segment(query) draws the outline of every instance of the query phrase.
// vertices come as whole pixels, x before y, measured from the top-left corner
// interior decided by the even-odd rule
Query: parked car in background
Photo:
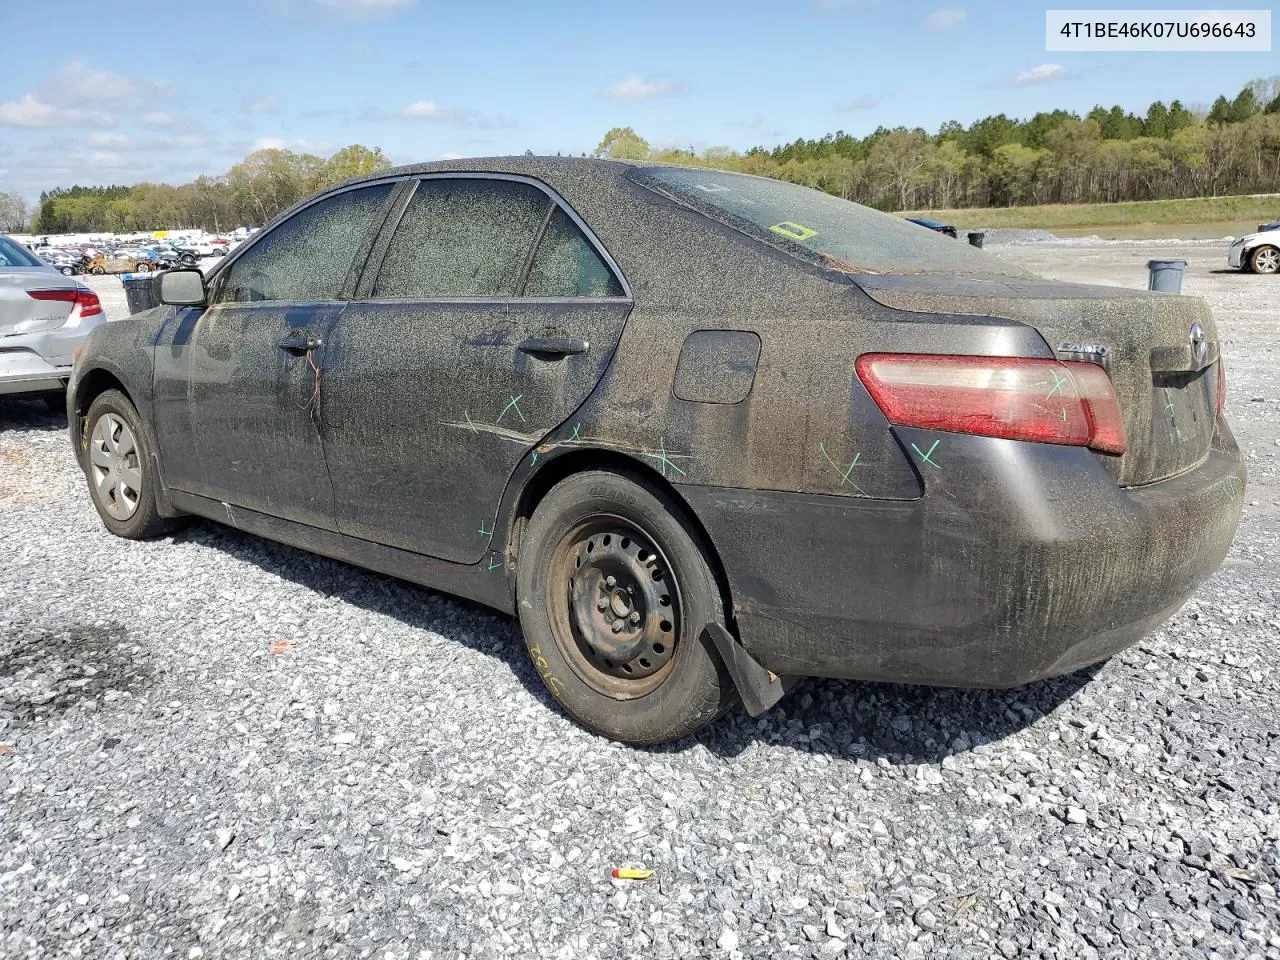
[[[1265,230],[1238,238],[1229,245],[1227,258],[1229,267],[1259,274],[1273,275],[1280,271],[1280,232]]]
[[[106,253],[99,253],[92,258],[87,265],[86,272],[97,275],[108,274],[118,274],[136,272],[149,272],[159,268],[153,257],[142,255],[138,252],[128,253],[113,251]]]
[[[910,217],[906,219],[910,222],[927,228],[943,234],[952,238],[958,238],[957,231],[955,225],[944,224],[943,222],[927,218]]]
[[[1258,228],[1258,232],[1266,232],[1280,230],[1280,219],[1269,223],[1259,224]]]
[[[1163,623],[1223,561],[1243,508],[1245,466],[1222,413],[1225,383],[1214,319],[1203,299],[1054,281],[869,208],[790,183],[711,170],[581,159],[527,157],[425,164],[348,182],[300,203],[210,271],[176,270],[159,275],[161,306],[91,333],[68,389],[71,438],[104,526],[121,537],[150,538],[189,513],[445,590],[518,615],[532,666],[556,701],[588,728],[627,742],[676,740],[715,720],[738,696],[757,715],[778,700],[791,678],[810,675],[981,687],[1011,687],[1101,661]]]
[[[10,238],[0,235],[0,395],[44,393],[54,409],[65,410],[65,385],[71,374],[74,352],[91,329],[104,322],[105,318],[98,296],[80,282],[63,275]]]
[[[66,276],[72,276],[82,273],[86,261],[79,256],[50,248],[45,248],[38,256],[46,263]]]
[[[198,257],[221,256],[226,256],[229,248],[224,244],[217,244],[207,241],[189,241],[175,245],[179,251],[193,254]]]

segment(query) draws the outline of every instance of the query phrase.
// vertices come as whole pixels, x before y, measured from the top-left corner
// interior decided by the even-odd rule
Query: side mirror
[[[207,296],[203,274],[199,269],[176,269],[159,274],[157,278],[159,282],[159,298],[161,303],[169,305],[186,306],[202,305],[206,302]]]

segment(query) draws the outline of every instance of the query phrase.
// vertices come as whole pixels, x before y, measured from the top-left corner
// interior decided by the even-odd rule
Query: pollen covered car
[[[339,186],[290,209],[210,272],[170,271],[156,281],[164,305],[92,334],[69,391],[71,435],[105,526],[122,537],[152,537],[189,513],[479,601],[519,616],[532,665],[558,703],[591,729],[632,743],[674,740],[712,721],[739,696],[753,714],[767,709],[799,675],[993,687],[1016,685],[1101,661],[1164,621],[1223,560],[1240,517],[1245,469],[1222,412],[1225,382],[1214,321],[1202,299],[1045,281],[984,252],[891,216],[793,184],[709,170],[567,158],[505,158],[411,166]]]

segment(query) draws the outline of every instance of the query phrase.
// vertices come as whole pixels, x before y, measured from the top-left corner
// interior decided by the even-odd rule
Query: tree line
[[[128,233],[167,229],[204,229],[217,234],[240,226],[261,225],[281,211],[318,190],[352,177],[379,172],[391,166],[382,149],[355,144],[343,148],[327,158],[279,149],[264,149],[252,153],[222,176],[203,176],[180,186],[157,183],[143,183],[132,186],[77,186],[55,189],[42,193],[30,226],[34,234],[97,232]]]
[[[881,128],[862,139],[839,131],[816,140],[801,139],[770,149],[758,147],[742,153],[714,148],[702,152],[674,149],[654,150],[630,128],[611,129],[597,148],[596,155],[705,165],[791,181],[884,210],[939,209],[1053,203],[1116,202],[1280,191],[1280,76],[1251,82],[1231,100],[1222,95],[1205,111],[1192,111],[1178,101],[1151,103],[1144,115],[1098,106],[1084,116],[1064,110],[1042,112],[1024,121],[1001,114],[985,117],[966,127],[951,121],[932,134],[918,128]]]
[[[1208,110],[1190,110],[1178,101],[1152,103],[1143,115],[1099,106],[1083,116],[1064,110],[1037,113],[1025,121],[997,113],[966,126],[948,121],[933,135],[919,128],[880,128],[862,139],[843,132],[740,152],[717,146],[704,150],[654,149],[630,127],[610,129],[594,152],[596,156],[700,165],[780,178],[886,210],[935,209],[1051,203],[1108,202],[1280,191],[1280,76],[1251,82],[1234,97],[1219,96]],[[378,172],[391,166],[381,149],[355,144],[326,158],[279,149],[257,150],[222,176],[203,176],[180,186],[161,184],[60,188],[43,193],[29,225],[34,233],[139,232],[163,228],[201,228],[214,232],[261,224],[306,195],[350,177]],[[0,193],[0,228],[15,232],[28,215],[18,197]]]

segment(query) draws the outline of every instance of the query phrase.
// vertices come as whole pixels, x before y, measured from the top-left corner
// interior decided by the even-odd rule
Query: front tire
[[[167,532],[173,524],[159,514],[156,497],[159,482],[154,458],[137,412],[126,396],[117,390],[107,390],[94,399],[88,411],[81,455],[93,502],[104,524],[111,533],[126,539],[149,539]]]
[[[517,568],[518,610],[526,644],[538,674],[557,701],[582,725],[612,739],[639,744],[663,743],[685,737],[712,722],[734,702],[737,693],[712,646],[701,634],[707,622],[724,623],[724,607],[713,571],[676,505],[661,490],[616,472],[593,471],[571,476],[554,487],[537,507],[523,536]]]
[[[1269,246],[1261,246],[1252,251],[1249,258],[1249,264],[1252,271],[1257,274],[1272,275],[1280,271],[1280,248]]]

